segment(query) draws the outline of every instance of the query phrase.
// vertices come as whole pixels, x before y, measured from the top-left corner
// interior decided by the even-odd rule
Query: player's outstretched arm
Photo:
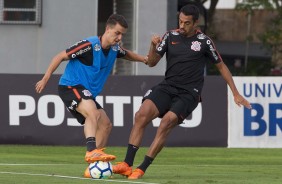
[[[35,88],[35,89],[37,93],[41,93],[45,87],[47,83],[53,72],[57,69],[61,62],[69,59],[66,53],[66,51],[61,51],[63,52],[58,53],[52,60],[45,74],[41,80],[36,83]]]
[[[161,57],[160,55],[156,53],[156,46],[161,42],[161,38],[157,35],[153,35],[151,38],[151,42],[149,51],[148,56],[148,61],[147,65],[151,67],[155,66],[159,61],[160,61]]]
[[[238,91],[234,82],[231,74],[229,70],[225,64],[224,62],[219,62],[221,63],[217,63],[216,66],[220,72],[224,79],[227,83],[231,90],[233,94],[235,103],[236,103],[240,108],[242,104],[244,106],[249,109],[251,109],[252,108],[250,104]]]
[[[126,49],[123,50],[126,50],[126,54],[124,58],[125,59],[131,61],[143,62],[143,63],[147,64],[147,56],[143,56],[138,54]]]

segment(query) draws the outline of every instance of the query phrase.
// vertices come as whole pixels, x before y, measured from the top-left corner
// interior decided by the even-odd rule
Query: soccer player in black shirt
[[[204,70],[206,61],[214,63],[229,86],[233,94],[235,103],[240,106],[242,105],[251,109],[250,103],[240,95],[235,85],[229,70],[222,60],[211,39],[197,29],[197,25],[199,16],[199,11],[195,5],[186,5],[180,10],[179,19],[179,29],[170,31],[165,34],[162,39],[158,36],[153,36],[149,52],[147,64],[151,67],[156,65],[166,52],[167,66],[165,74],[165,79],[159,84],[155,86],[146,93],[143,99],[143,102],[139,110],[135,115],[135,122],[131,132],[125,161],[113,166],[114,173],[125,175],[130,179],[137,179],[142,177],[148,167],[163,147],[166,139],[171,130],[191,114],[198,104],[204,81]],[[161,117],[162,119],[157,131],[156,135],[142,163],[132,173],[132,167],[135,155],[140,145],[146,126],[157,117]]]

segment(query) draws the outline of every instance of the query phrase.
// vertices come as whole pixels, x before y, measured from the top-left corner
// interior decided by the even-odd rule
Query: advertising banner
[[[252,109],[250,110],[246,108],[240,108],[234,103],[232,92],[228,89],[228,120],[229,124],[228,133],[229,137],[228,144],[229,147],[268,148],[282,148],[282,77],[234,77],[235,82],[239,91],[252,105]]]
[[[31,144],[54,145],[85,145],[85,139],[83,133],[83,127],[71,115],[66,109],[62,101],[57,93],[57,86],[60,75],[53,75],[49,81],[45,89],[41,94],[37,94],[34,88],[37,81],[41,79],[43,75],[25,74],[0,74],[1,91],[0,92],[1,103],[0,120],[0,144]],[[220,77],[206,77],[202,96],[203,102],[199,104],[196,110],[184,122],[172,131],[166,143],[166,146],[210,146],[227,147],[227,93],[225,81]],[[109,146],[127,146],[130,131],[133,124],[134,115],[141,105],[142,96],[153,86],[159,83],[163,78],[159,76],[110,76],[101,94],[97,97],[97,101],[102,105],[113,124],[113,128],[108,143]],[[143,146],[149,146],[154,138],[160,119],[155,119],[147,128],[142,143]]]

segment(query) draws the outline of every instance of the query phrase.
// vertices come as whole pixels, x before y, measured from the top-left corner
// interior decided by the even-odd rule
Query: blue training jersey
[[[121,57],[126,55],[126,53],[118,44],[111,46],[109,50],[103,51],[99,38],[100,37],[94,36],[78,42],[68,49],[66,51],[69,57],[71,58],[68,63],[63,74],[60,79],[59,85],[72,86],[78,85],[82,85],[92,93],[93,97],[95,97],[101,92],[104,85],[112,69],[118,54],[120,58]]]

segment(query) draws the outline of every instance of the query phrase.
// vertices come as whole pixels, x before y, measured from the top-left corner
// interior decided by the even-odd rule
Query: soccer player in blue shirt
[[[113,14],[107,20],[104,34],[100,37],[96,36],[90,37],[82,40],[65,50],[59,53],[52,59],[51,63],[42,79],[38,81],[35,87],[36,92],[41,93],[52,74],[62,62],[68,60],[68,63],[63,74],[60,79],[58,89],[59,95],[70,112],[76,118],[80,124],[84,125],[84,132],[86,140],[86,145],[87,149],[85,157],[85,161],[89,163],[97,161],[110,161],[116,158],[114,155],[107,154],[103,151],[112,128],[112,125],[107,115],[95,98],[101,91],[112,69],[116,59],[121,57],[128,60],[147,63],[147,56],[142,56],[125,49],[119,45],[123,36],[127,32],[128,25],[124,17],[117,14]],[[86,168],[85,177],[90,177]]]

